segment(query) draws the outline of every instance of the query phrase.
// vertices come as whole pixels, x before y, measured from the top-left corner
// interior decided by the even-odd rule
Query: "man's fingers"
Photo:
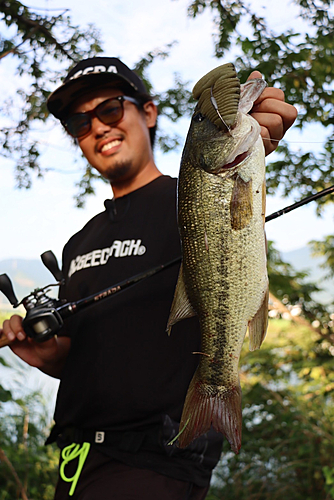
[[[258,71],[256,71],[256,70],[252,72],[247,79],[247,81],[253,79],[262,78],[262,74]]]
[[[297,111],[295,107],[276,97],[277,98],[266,97],[261,100],[261,95],[252,108],[252,115],[260,120],[260,125],[267,126],[272,122],[273,131],[281,130],[282,132],[279,137],[270,136],[274,139],[280,140],[288,129],[292,126],[297,116]],[[284,100],[284,93],[283,98]]]
[[[13,341],[16,339],[20,341],[22,341],[26,339],[26,335],[23,329],[22,328],[22,319],[23,318],[18,315],[13,315],[9,320],[5,320],[3,324],[3,333],[7,336],[8,340]]]

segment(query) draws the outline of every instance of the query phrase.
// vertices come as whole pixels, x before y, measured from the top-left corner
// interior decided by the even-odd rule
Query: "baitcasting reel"
[[[62,272],[59,268],[56,258],[52,251],[46,251],[41,256],[43,263],[52,274],[58,283],[44,287],[35,289],[32,293],[25,297],[19,302],[14,292],[10,278],[5,274],[0,275],[0,290],[7,298],[14,308],[22,304],[28,312],[22,322],[22,326],[27,335],[38,342],[46,341],[56,334],[61,328],[63,324],[63,320],[61,315],[58,310],[63,302],[59,300],[50,297],[46,294],[51,286],[58,286],[64,281]]]

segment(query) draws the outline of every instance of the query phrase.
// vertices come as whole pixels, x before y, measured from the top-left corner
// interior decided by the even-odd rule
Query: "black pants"
[[[193,484],[168,477],[146,469],[134,468],[116,461],[94,449],[90,449],[78,481],[73,495],[69,496],[71,483],[59,478],[54,500],[170,500],[204,500],[209,488],[201,488]],[[73,460],[67,464],[64,470],[67,478],[73,477],[77,469],[77,460]]]

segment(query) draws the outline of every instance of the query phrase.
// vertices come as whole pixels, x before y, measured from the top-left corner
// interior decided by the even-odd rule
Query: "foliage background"
[[[293,320],[271,319],[268,338],[259,352],[249,353],[245,344],[240,370],[243,389],[243,447],[238,457],[230,454],[227,444],[208,499],[275,499],[283,494],[288,500],[334,498],[334,470],[331,460],[333,445],[333,357],[334,353],[333,312],[330,305],[317,304],[312,294],[320,286],[309,282],[306,274],[298,272],[282,261],[279,253],[269,244],[269,269],[271,281],[271,291],[287,313],[298,306],[301,315]],[[333,184],[333,1],[329,0],[296,0],[289,4],[299,11],[299,20],[303,20],[304,31],[273,29],[258,11],[258,3],[239,0],[196,0],[187,2],[189,22],[195,22],[204,17],[211,20],[211,32],[199,35],[204,39],[212,35],[215,65],[232,54],[241,79],[246,80],[250,68],[258,67],[269,84],[279,84],[285,92],[287,100],[298,107],[299,117],[296,125],[302,132],[311,125],[316,127],[318,146],[291,147],[291,142],[282,142],[273,160],[268,165],[268,192],[298,198]],[[68,11],[34,10],[16,0],[0,0],[0,23],[1,27],[0,50],[1,65],[10,59],[15,77],[13,82],[14,94],[1,101],[1,155],[15,163],[14,173],[18,186],[28,188],[47,172],[41,160],[41,142],[37,139],[42,129],[49,127],[50,121],[45,105],[45,98],[68,66],[83,55],[99,53],[102,48],[101,33],[93,26],[79,26]],[[31,498],[35,500],[52,498],[51,486],[55,479],[56,457],[54,449],[44,450],[42,443],[49,423],[45,417],[45,402],[39,393],[19,395],[12,389],[0,385],[0,448],[4,454],[0,460],[0,499]],[[166,152],[182,141],[167,124],[171,122],[174,128],[190,115],[189,86],[180,74],[166,85],[162,83],[156,93],[160,99],[161,126],[160,147]],[[163,47],[149,50],[135,62],[135,66],[150,87],[153,67],[166,61],[175,44],[168,39]],[[77,199],[79,206],[96,188],[96,179],[89,166],[85,165],[77,187]],[[321,241],[313,240],[314,251],[324,256],[329,276],[333,276],[333,235],[329,234]],[[328,197],[317,203],[318,214],[324,212],[333,199]],[[19,479],[20,485],[10,469],[10,463]]]
[[[334,413],[333,400],[334,377],[333,370],[333,360],[334,348],[328,341],[308,328],[281,319],[271,320],[266,340],[259,351],[250,353],[246,341],[243,350],[240,373],[243,393],[243,443],[239,456],[232,454],[225,443],[222,461],[216,472],[217,484],[212,486],[208,499],[273,500],[283,498],[297,500],[334,499],[334,471],[332,461]]]
[[[196,17],[187,17],[188,0],[162,0],[158,3],[148,0],[143,0],[140,4],[132,0],[124,4],[118,0],[112,0],[112,7],[104,0],[85,5],[85,10],[78,0],[71,0],[68,5],[71,10],[65,12],[58,0],[35,0],[36,14],[52,17],[71,15],[71,26],[80,26],[81,33],[89,31],[88,23],[95,22],[100,31],[100,42],[105,54],[118,54],[133,67],[146,57],[149,63],[145,68],[145,74],[154,87],[154,92],[163,97],[167,91],[178,88],[177,80],[184,83],[188,91],[200,76],[222,62],[235,61],[242,51],[236,42],[237,34],[251,38],[252,30],[248,15],[241,15],[230,48],[219,61],[214,55],[214,44],[219,23],[217,7],[220,2],[205,2]],[[1,217],[2,228],[12,236],[0,248],[0,258],[17,257],[34,258],[51,246],[60,259],[63,243],[94,214],[103,209],[102,200],[110,196],[110,188],[96,179],[90,179],[90,170],[79,156],[76,148],[67,139],[54,119],[50,117],[45,120],[41,109],[41,119],[34,119],[35,113],[29,123],[29,138],[20,141],[20,133],[16,137],[17,145],[29,150],[31,145],[37,144],[39,168],[33,169],[34,157],[25,160],[26,173],[20,178],[32,181],[32,189],[15,190],[16,166],[25,155],[12,153],[0,159],[2,167],[0,194],[3,207],[9,207],[6,217]],[[305,245],[310,238],[319,239],[319,235],[327,235],[332,224],[332,212],[329,206],[325,207],[322,218],[316,219],[314,215],[315,203],[268,224],[267,231],[270,239],[274,240],[282,251]],[[20,130],[16,125],[21,121],[25,122],[27,107],[20,96],[35,94],[34,81],[27,73],[17,74],[19,60],[17,54],[10,54],[0,59],[0,77],[2,84],[0,103],[1,129],[9,127]],[[302,42],[305,32],[313,34],[311,22],[301,19],[298,2],[283,0],[278,11],[274,3],[253,0],[249,3],[259,17],[265,17],[275,37],[291,29],[302,34],[294,40]],[[171,145],[177,135],[180,146],[166,155],[157,147],[155,154],[157,162],[164,173],[176,176],[183,142],[189,123],[187,115],[173,122],[161,114],[159,127],[162,135],[169,136]],[[328,132],[318,121],[308,121],[301,131],[296,127],[287,132],[286,139],[290,151],[307,153],[309,149],[318,156]],[[64,75],[72,59],[53,59],[52,54],[44,57],[39,67],[48,72],[39,76],[39,85],[47,92],[55,87],[51,78],[58,79]],[[298,192],[292,192],[287,200],[281,199],[284,186],[282,181],[274,196],[267,197],[268,214],[299,198]],[[73,209],[73,194],[76,198],[87,189],[95,189],[98,197],[88,196],[84,198],[86,209],[79,211]],[[22,38],[16,36],[14,26],[7,28],[1,23],[1,38],[14,38],[17,46]],[[53,32],[61,35],[59,42],[65,42],[74,33],[66,34],[64,23]],[[29,46],[22,45],[18,49],[24,53],[24,47],[30,58],[34,54]],[[170,110],[165,106],[166,115],[174,115],[175,102]],[[14,228],[25,217],[20,229],[20,238]],[[267,159],[273,162],[283,157],[274,154]],[[94,40],[87,38],[87,54]],[[234,10],[233,2],[221,2],[229,7]],[[178,92],[172,94],[177,106]],[[61,192],[61,203],[57,202]]]
[[[0,500],[7,500],[21,499],[52,500],[54,495],[54,487],[57,476],[58,454],[55,446],[44,447],[44,442],[48,434],[51,423],[49,404],[40,390],[22,390],[27,384],[26,378],[32,372],[7,352],[0,352],[0,370],[1,374],[0,387]],[[0,324],[10,315],[3,312],[0,315]]]

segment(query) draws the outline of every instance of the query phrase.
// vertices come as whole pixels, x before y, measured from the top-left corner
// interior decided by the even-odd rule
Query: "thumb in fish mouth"
[[[238,109],[240,98],[240,82],[237,76],[235,68],[232,63],[227,63],[212,70],[200,79],[193,88],[193,97],[198,100],[198,108],[204,116],[205,116],[220,129],[224,128],[228,130],[234,126],[236,122]]]

